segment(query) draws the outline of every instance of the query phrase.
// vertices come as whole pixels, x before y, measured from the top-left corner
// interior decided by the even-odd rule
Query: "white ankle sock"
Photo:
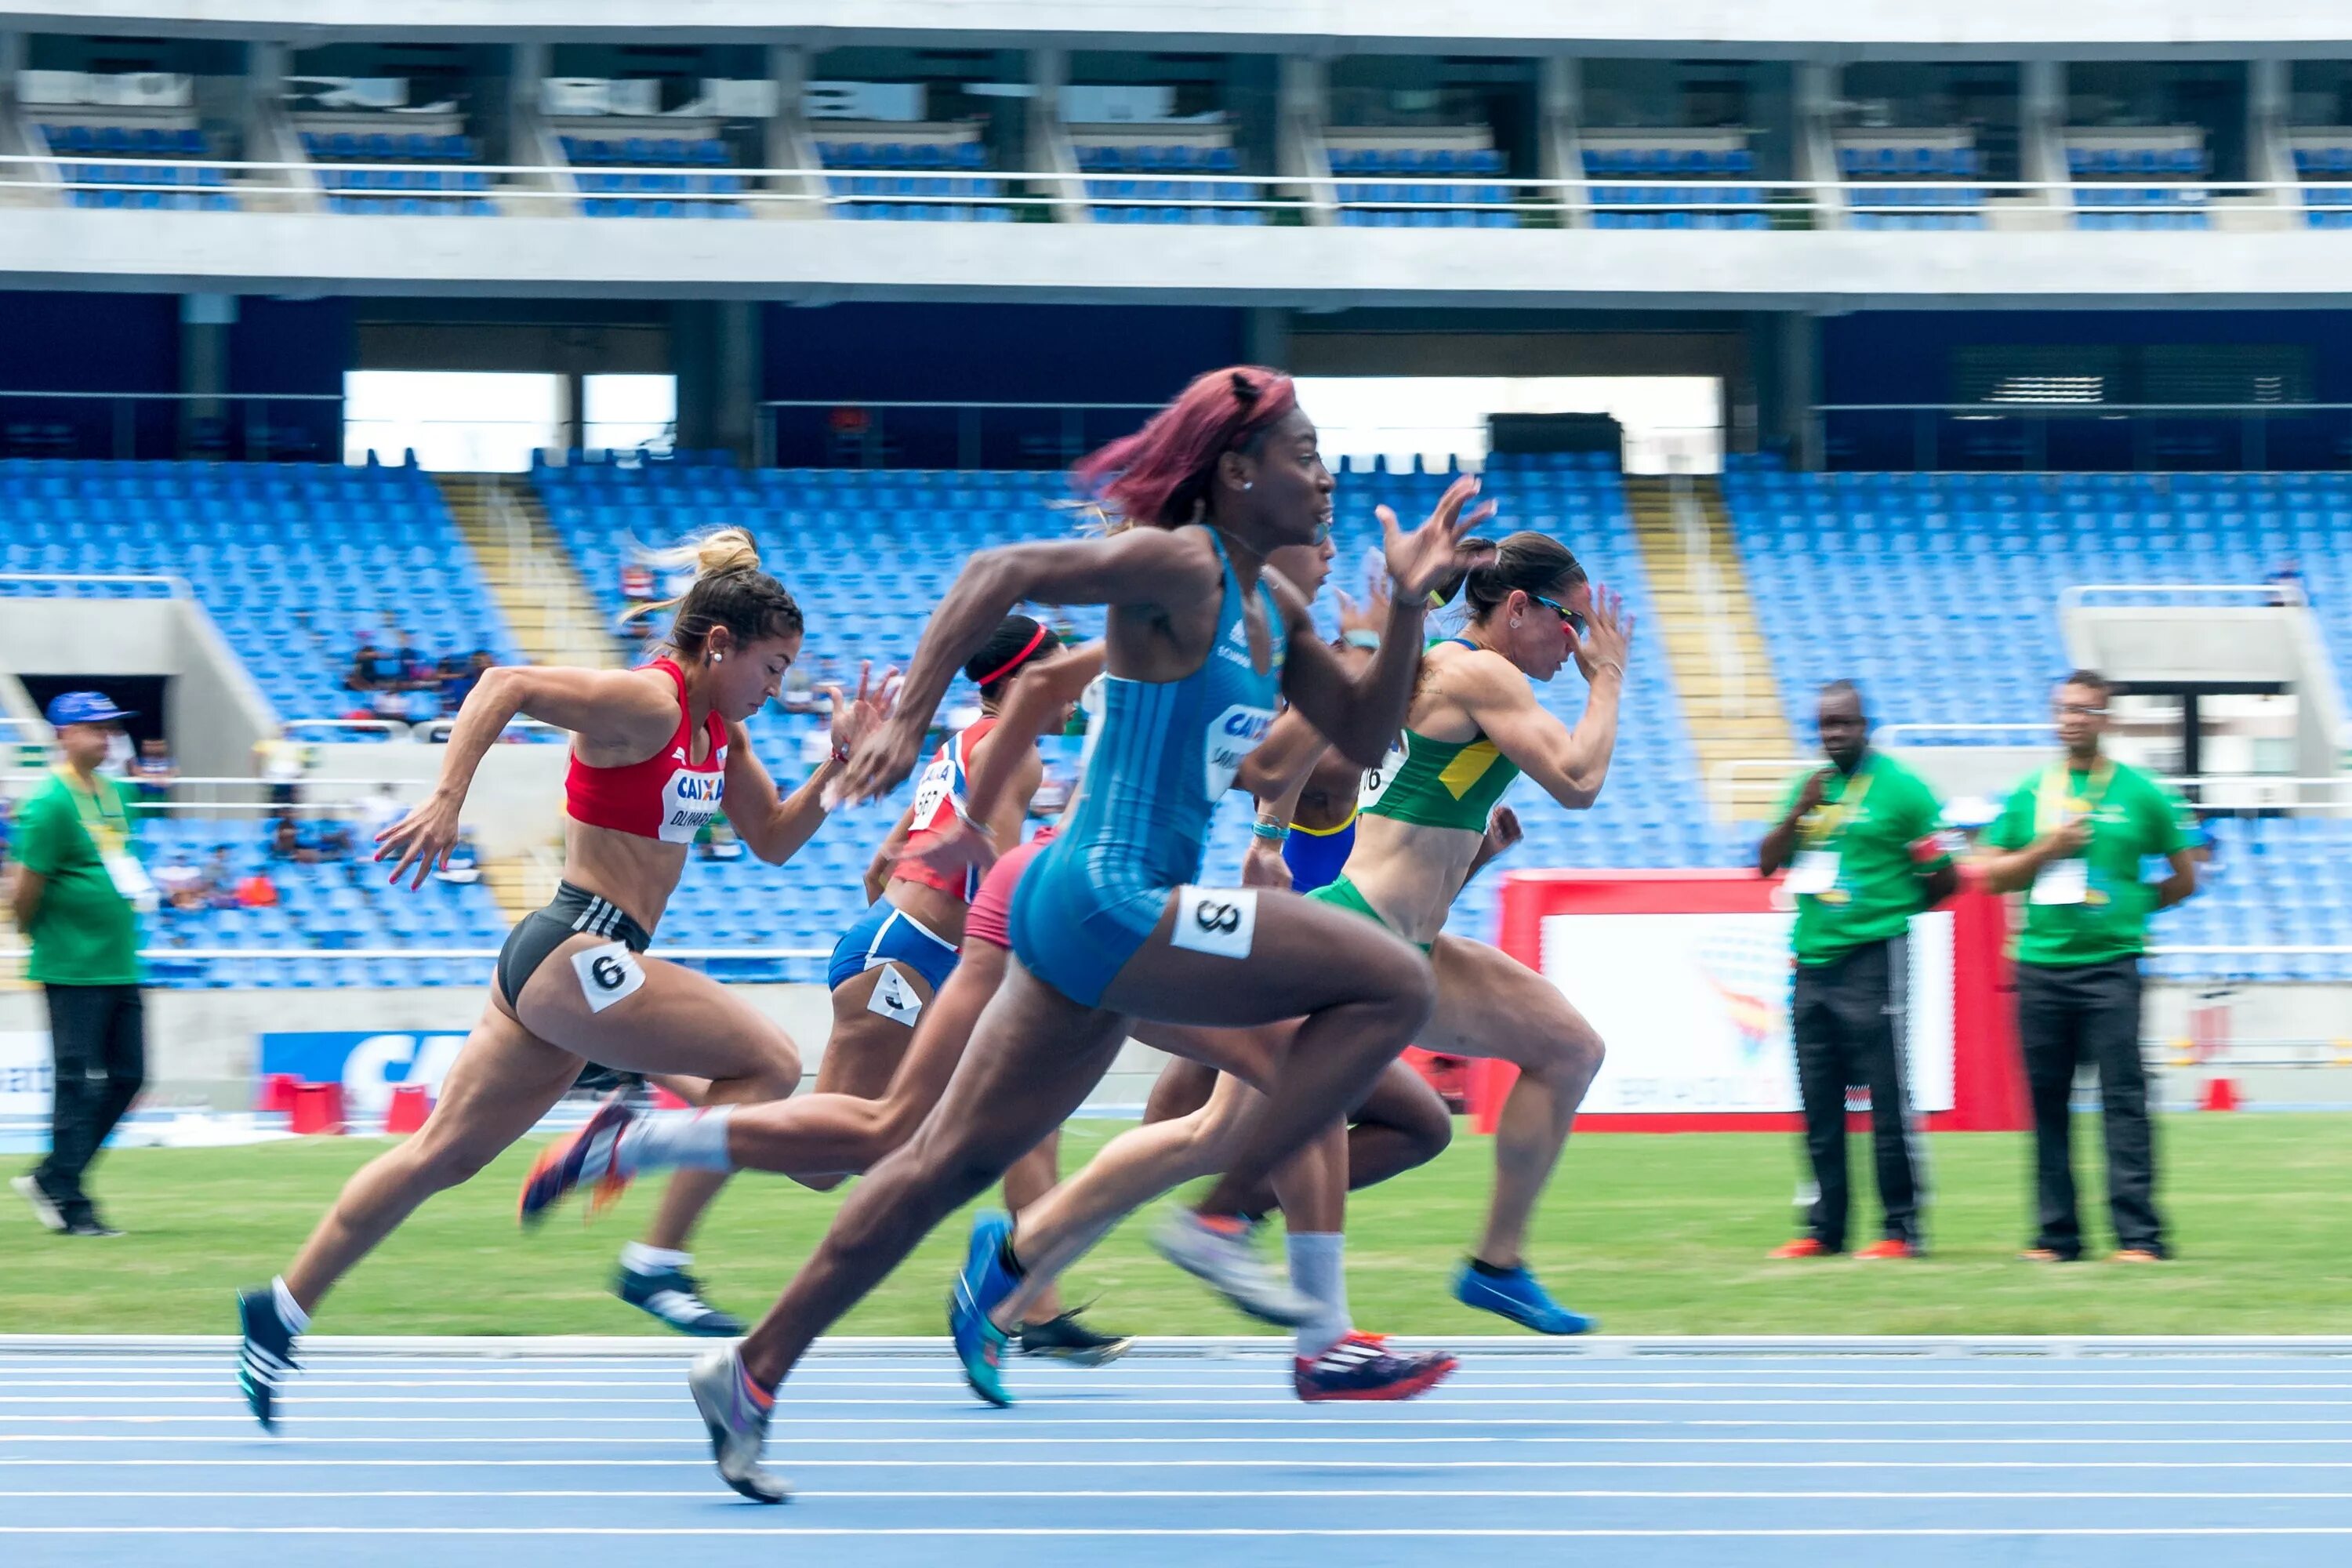
[[[620,1257],[620,1265],[632,1272],[643,1275],[651,1275],[686,1268],[692,1263],[692,1254],[688,1251],[655,1247],[633,1241],[624,1245]]]
[[[652,1169],[686,1168],[729,1171],[734,1168],[728,1153],[728,1124],[733,1107],[724,1105],[707,1109],[652,1113],[635,1120],[622,1133],[611,1156],[613,1164],[623,1176],[634,1176]]]
[[[1344,1271],[1344,1235],[1339,1233],[1291,1233],[1286,1240],[1292,1286],[1323,1305],[1325,1311],[1313,1321],[1297,1330],[1297,1354],[1303,1359],[1316,1359],[1348,1335],[1353,1327],[1347,1302]]]
[[[294,1299],[281,1276],[272,1279],[272,1292],[276,1309],[283,1322],[292,1333],[299,1334],[307,1331],[310,1321],[308,1315]]]

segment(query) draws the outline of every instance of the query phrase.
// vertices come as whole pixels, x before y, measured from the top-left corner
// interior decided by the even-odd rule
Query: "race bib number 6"
[[[592,1013],[598,1013],[635,994],[645,983],[646,975],[634,952],[624,943],[614,942],[596,945],[572,954],[571,961]]]
[[[1179,888],[1177,911],[1171,941],[1172,947],[1231,959],[1245,959],[1250,955],[1254,936],[1257,899],[1257,890],[1246,888],[1206,888],[1189,885]]]

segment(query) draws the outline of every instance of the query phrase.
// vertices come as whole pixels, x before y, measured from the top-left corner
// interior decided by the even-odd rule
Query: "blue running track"
[[[1557,1350],[1523,1339],[1463,1346],[1464,1368],[1435,1394],[1407,1405],[1301,1406],[1289,1394],[1286,1359],[1264,1348],[1147,1345],[1121,1364],[1089,1372],[1013,1360],[1013,1410],[984,1409],[964,1391],[944,1345],[851,1342],[823,1349],[783,1389],[768,1455],[800,1494],[782,1509],[750,1505],[719,1485],[683,1382],[685,1343],[425,1342],[312,1342],[276,1438],[254,1429],[234,1391],[232,1350],[222,1342],[0,1342],[0,1563],[16,1568],[127,1563],[191,1568],[302,1564],[606,1568],[711,1563],[892,1568],[919,1564],[1462,1564],[1470,1553],[1518,1564],[1941,1568],[1957,1563],[2233,1567],[2352,1562],[2352,1343],[2198,1349],[1985,1343],[1869,1347],[1605,1341]]]

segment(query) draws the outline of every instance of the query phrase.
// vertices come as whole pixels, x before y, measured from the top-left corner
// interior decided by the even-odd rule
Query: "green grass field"
[[[2352,1116],[2173,1116],[2159,1128],[2165,1199],[2181,1258],[2162,1268],[2032,1267],[2011,1260],[2028,1237],[2026,1141],[2008,1134],[1952,1134],[1933,1139],[1935,1258],[1909,1264],[1772,1263],[1762,1255],[1790,1235],[1798,1155],[1793,1138],[1738,1135],[1594,1135],[1572,1142],[1553,1185],[1529,1256],[1562,1298],[1623,1333],[2352,1333]],[[92,1185],[125,1238],[90,1243],[47,1237],[8,1194],[0,1196],[0,1331],[226,1331],[234,1326],[230,1292],[280,1268],[347,1173],[383,1146],[373,1140],[323,1140],[215,1151],[121,1151],[105,1158]],[[615,1250],[650,1209],[643,1188],[591,1230],[566,1213],[534,1237],[518,1234],[512,1199],[527,1157],[516,1151],[471,1185],[433,1202],[329,1300],[317,1324],[326,1333],[645,1333],[658,1329],[604,1293]],[[1471,1335],[1506,1327],[1451,1302],[1447,1280],[1484,1205],[1490,1170],[1486,1141],[1465,1136],[1434,1165],[1356,1199],[1351,1217],[1349,1289],[1359,1322],[1383,1331]],[[722,1198],[699,1241],[700,1268],[717,1301],[747,1313],[764,1306],[806,1254],[837,1201],[769,1177],[747,1176]],[[1139,1333],[1248,1332],[1254,1328],[1150,1255],[1132,1221],[1074,1274],[1069,1286],[1103,1325]],[[934,1334],[964,1226],[953,1220],[840,1328],[843,1332]],[[1078,1124],[1065,1160],[1090,1152],[1101,1135]]]

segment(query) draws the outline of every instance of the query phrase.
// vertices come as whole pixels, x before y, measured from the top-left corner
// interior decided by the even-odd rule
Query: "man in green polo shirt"
[[[1857,1254],[1865,1258],[1910,1258],[1923,1251],[1919,1174],[1906,1067],[1909,919],[1955,892],[1958,879],[1942,829],[1940,805],[1926,783],[1894,758],[1869,747],[1869,726],[1859,688],[1839,680],[1821,691],[1816,722],[1828,763],[1792,785],[1781,814],[1759,847],[1759,874],[1769,878],[1789,868],[1786,888],[1797,900],[1791,1016],[1809,1157],[1817,1189],[1807,1234],[1775,1250],[1775,1258],[1813,1258],[1843,1251],[1850,1211],[1845,1092],[1852,1082],[1869,1085],[1876,1173],[1884,1219],[1883,1238]]]
[[[11,1184],[48,1230],[81,1237],[113,1237],[82,1186],[84,1173],[144,1082],[143,1008],[139,984],[140,911],[153,907],[154,891],[131,849],[135,820],[124,788],[97,772],[125,714],[100,693],[82,691],[61,694],[47,710],[65,763],[17,807],[16,835],[17,867],[10,892],[13,918],[32,943],[28,976],[45,988],[55,1067],[52,1148],[46,1161]]]
[[[2039,1233],[2024,1257],[2032,1261],[2074,1261],[2083,1247],[2069,1149],[2069,1106],[2077,1068],[2087,1059],[2098,1071],[2116,1261],[2155,1262],[2168,1255],[2161,1219],[2154,1203],[2154,1155],[2140,1038],[2141,982],[2138,964],[2150,913],[2183,901],[2197,889],[2185,805],[2149,775],[2103,754],[2110,687],[2095,671],[2076,670],[2057,687],[2053,713],[2064,756],[2021,783],[1988,835],[1987,883],[1997,892],[2026,891],[2024,928],[2017,944],[2018,1024],[2035,1121]],[[2150,855],[2167,858],[2170,873],[2156,885],[2142,881],[2142,861]]]

